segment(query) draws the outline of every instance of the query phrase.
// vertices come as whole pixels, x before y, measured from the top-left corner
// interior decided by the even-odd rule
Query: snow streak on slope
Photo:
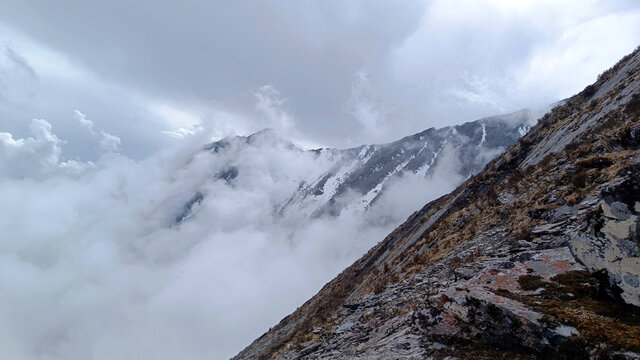
[[[438,157],[440,153],[444,148],[447,144],[446,140],[445,140],[442,147],[434,152],[434,156],[433,157],[429,162],[424,164],[414,172],[414,173],[418,175],[425,176],[435,161]]]
[[[485,142],[487,133],[486,132],[486,125],[483,123],[481,123],[482,129],[482,137],[480,142],[478,146],[483,146],[481,145]],[[525,134],[521,134],[521,136],[523,135]]]
[[[339,186],[359,167],[366,163],[377,149],[373,144],[369,146],[362,146],[355,159],[351,159],[349,152],[340,152],[330,149],[321,149],[319,157],[327,157],[328,162],[333,158],[338,158],[333,160],[332,170],[323,174],[312,182],[310,186],[306,187],[306,191],[297,191],[288,202],[281,207],[280,213],[285,216],[290,213],[291,207],[289,204],[294,203],[298,204],[295,210],[309,216],[331,200],[337,194]],[[309,196],[312,190],[315,189],[313,196]],[[313,180],[313,177],[308,178]]]
[[[391,171],[387,173],[379,183],[372,189],[363,196],[360,201],[364,208],[368,207],[371,202],[379,195],[383,188],[384,184],[386,184],[391,177],[396,175],[406,167],[406,165],[416,157],[415,155],[411,155],[410,157],[399,164]]]

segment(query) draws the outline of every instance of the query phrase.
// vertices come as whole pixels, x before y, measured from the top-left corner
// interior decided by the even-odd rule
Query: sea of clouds
[[[425,203],[447,192],[462,180],[455,172],[455,154],[445,157],[435,175],[427,179],[409,175],[396,179],[368,211],[348,207],[337,217],[279,216],[276,210],[293,194],[301,181],[320,174],[327,160],[293,146],[272,133],[248,144],[238,141],[219,153],[202,150],[208,138],[195,134],[142,160],[132,160],[118,151],[118,137],[96,128],[84,113],[75,110],[75,120],[103,152],[96,161],[67,160],[64,155],[65,143],[46,120],[34,119],[30,126],[31,135],[21,138],[0,131],[0,290],[0,357],[14,359],[125,359],[129,358],[180,359],[229,358],[292,311]],[[192,215],[181,224],[174,223],[183,206],[199,191],[207,194]],[[230,183],[215,176],[231,164],[237,165],[239,176]]]
[[[307,217],[303,210],[282,218],[277,211],[305,179],[313,178],[326,168],[326,159],[292,146],[285,140],[297,139],[309,149],[317,143],[335,146],[389,141],[413,132],[528,106],[533,108],[570,95],[595,79],[597,74],[637,46],[640,12],[635,1],[522,1],[408,2],[401,6],[383,1],[341,2],[271,2],[252,7],[240,2],[203,2],[190,7],[180,3],[140,1],[134,6],[123,0],[93,3],[18,1],[0,2],[0,359],[220,359],[232,356],[318,291],[326,283],[428,201],[446,193],[460,183],[454,149],[447,149],[432,177],[424,178],[409,174],[389,182],[384,193],[367,211],[347,206],[338,217]],[[264,127],[277,127],[281,135],[214,154],[202,149],[213,138],[252,133]],[[199,192],[206,196],[185,222],[175,223],[185,204]],[[229,183],[215,176],[232,164],[238,168],[238,178]],[[347,193],[342,202],[358,197]]]

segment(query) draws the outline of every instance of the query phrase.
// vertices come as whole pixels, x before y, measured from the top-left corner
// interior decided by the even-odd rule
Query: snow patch
[[[525,133],[527,133],[529,129],[522,126],[518,127],[518,132],[521,137],[525,135],[527,134]]]
[[[441,148],[436,151],[433,155],[433,157],[429,163],[423,165],[415,171],[415,174],[417,174],[421,176],[426,176],[427,173],[439,155],[445,147],[447,144],[447,140],[445,139]]]
[[[487,133],[486,131],[486,127],[485,123],[481,123],[482,129],[482,137],[480,142],[478,146],[479,147],[485,142]]]
[[[412,155],[401,163],[397,165],[394,169],[385,175],[381,182],[377,184],[375,188],[372,189],[366,194],[361,198],[361,204],[366,208],[375,198],[379,193],[382,189],[384,184],[393,176],[402,170],[410,161],[414,159],[416,155]]]
[[[570,337],[574,335],[579,335],[579,334],[578,330],[574,327],[566,325],[561,325],[555,329],[554,330],[555,333],[560,336],[566,337]]]

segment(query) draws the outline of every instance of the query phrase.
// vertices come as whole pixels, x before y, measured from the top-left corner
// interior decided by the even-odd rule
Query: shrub
[[[593,96],[597,91],[597,87],[596,86],[592,84],[593,85],[589,85],[582,91],[581,95],[582,94],[584,98],[589,98]]]
[[[587,172],[585,171],[581,171],[573,175],[572,179],[572,183],[575,188],[584,188],[586,185],[587,176]]]
[[[633,94],[631,99],[626,106],[625,111],[628,115],[640,114],[640,94],[636,93],[637,94]]]
[[[379,294],[383,292],[386,288],[386,283],[387,282],[377,281],[373,289],[374,294]]]
[[[525,291],[534,291],[540,288],[545,288],[549,283],[543,279],[540,275],[523,275],[518,278],[518,282],[521,289]]]
[[[529,242],[533,240],[534,236],[530,228],[529,227],[525,227],[520,229],[513,233],[513,236],[514,240],[523,240]]]
[[[613,161],[603,156],[595,156],[576,162],[576,169],[593,169],[591,168],[599,169],[603,169],[608,167],[612,165]]]

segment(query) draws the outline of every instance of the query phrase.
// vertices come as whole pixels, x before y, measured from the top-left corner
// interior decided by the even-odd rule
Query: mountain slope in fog
[[[422,359],[464,358],[481,359],[515,359],[546,358],[569,359],[640,359],[640,171],[640,47],[599,77],[598,81],[545,116],[523,138],[454,191],[426,205],[298,309],[242,351],[235,359],[384,359],[391,358]]]
[[[309,151],[315,159],[315,170],[299,180],[299,187],[281,204],[277,205],[275,211],[284,218],[290,215],[315,217],[328,214],[337,217],[344,208],[366,209],[378,200],[390,183],[402,176],[432,177],[439,166],[449,167],[458,177],[451,178],[452,186],[478,172],[486,163],[520,138],[536,120],[537,115],[529,110],[522,110],[511,114],[495,116],[440,129],[431,128],[391,143],[376,145],[365,145],[348,149],[323,148]],[[234,152],[243,152],[248,148],[260,146],[272,146],[296,152],[303,152],[300,148],[280,138],[272,131],[266,130],[249,136],[224,139],[207,145],[204,150],[215,156],[229,156],[230,161],[222,165],[215,174],[214,178],[232,185],[236,178],[243,175],[240,171],[239,157],[233,157]],[[198,190],[176,214],[176,223],[181,223],[194,213],[196,207],[207,194]]]

